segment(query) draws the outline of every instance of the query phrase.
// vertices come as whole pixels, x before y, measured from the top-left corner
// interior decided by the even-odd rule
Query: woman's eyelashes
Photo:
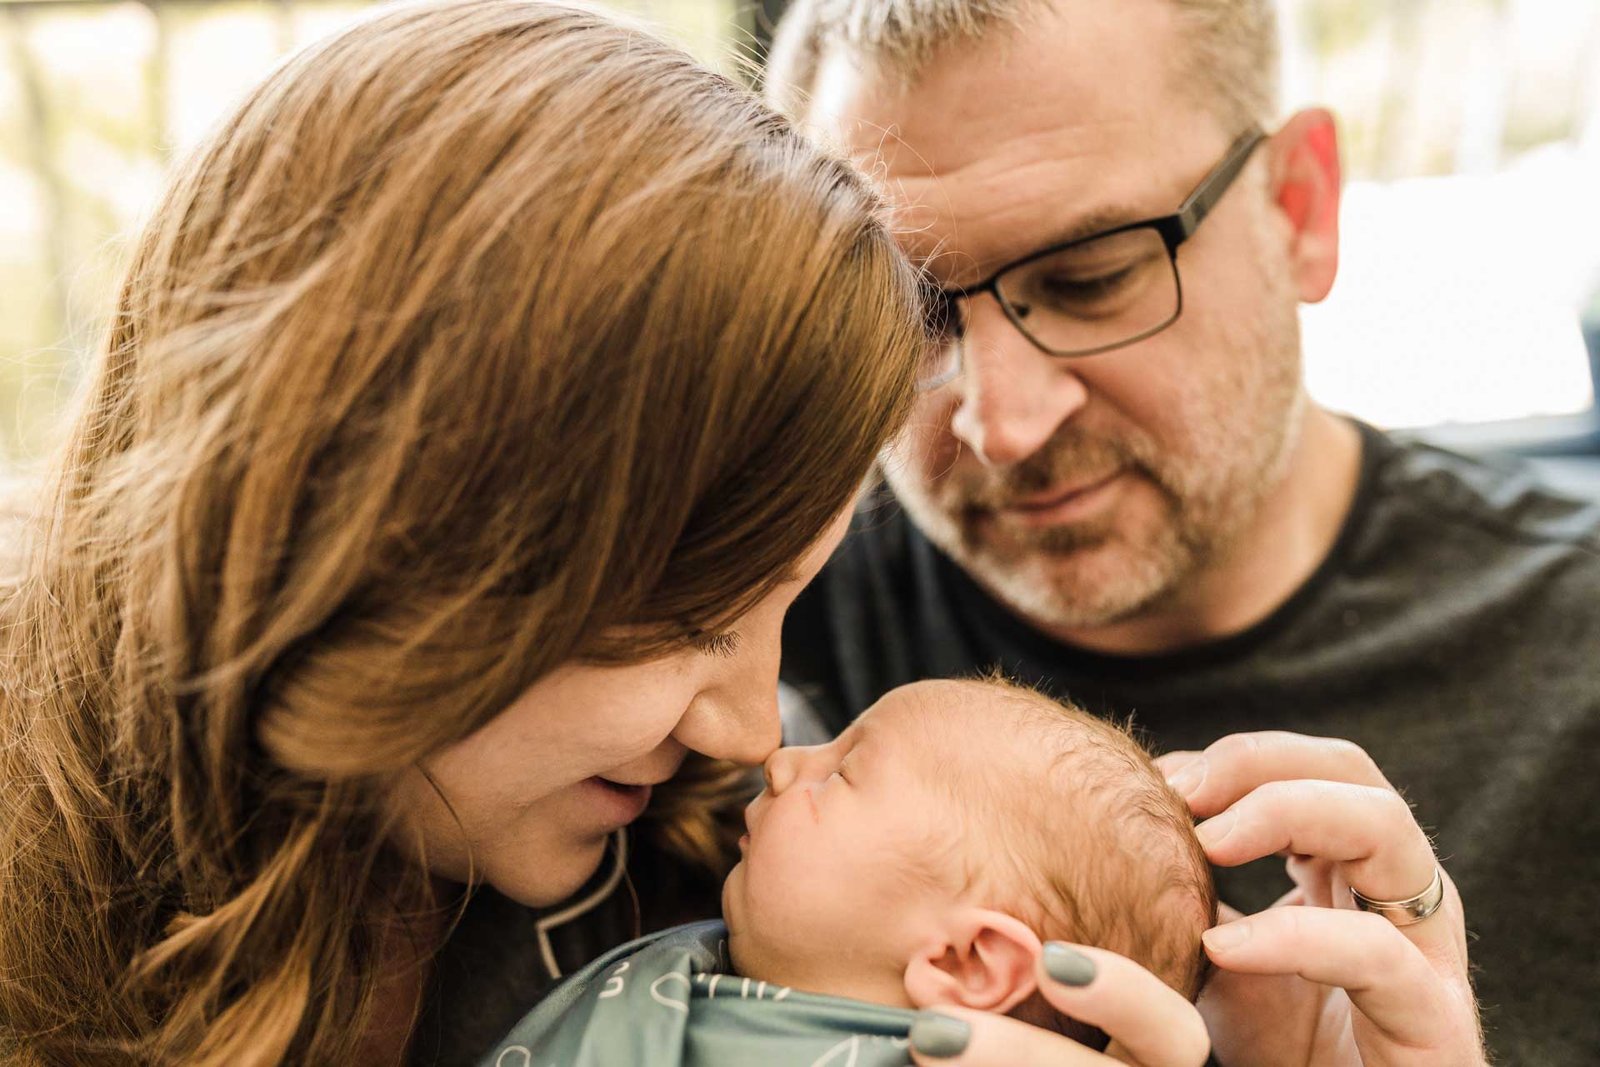
[[[712,632],[696,631],[691,634],[690,640],[696,650],[705,654],[726,658],[731,658],[737,654],[740,644],[740,635],[734,631]]]

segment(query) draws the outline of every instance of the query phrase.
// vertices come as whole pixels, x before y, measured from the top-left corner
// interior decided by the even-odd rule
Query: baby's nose
[[[763,765],[763,774],[767,790],[775,796],[791,786],[797,777],[800,758],[800,749],[780,747],[771,754]]]

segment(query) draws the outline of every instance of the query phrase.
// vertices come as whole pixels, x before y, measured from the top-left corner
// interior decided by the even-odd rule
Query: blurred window
[[[126,243],[160,191],[165,165],[174,153],[184,152],[287,52],[359,18],[372,4],[339,0],[0,0],[0,463],[27,462],[47,448],[109,310]],[[707,63],[733,70],[732,56],[751,53],[752,11],[729,0],[609,0],[646,16]]]
[[[1600,344],[1600,54],[1600,0],[1282,0],[1287,105],[1324,103],[1340,114],[1347,178],[1341,276],[1329,301],[1305,312],[1307,375],[1317,398],[1387,427],[1592,413],[1593,379],[1582,324]],[[283,53],[360,15],[368,5],[342,0],[0,0],[0,461],[34,458],[49,440],[106,314],[127,237],[158,191],[167,159],[190,146]],[[782,0],[634,0],[633,6],[676,34],[702,59],[729,70]]]
[[[1600,0],[1287,0],[1281,5],[1287,106],[1323,103],[1339,114],[1346,173],[1340,277],[1330,298],[1303,315],[1308,381],[1318,399],[1384,426],[1410,427],[1592,413],[1595,378],[1582,327],[1600,325]]]

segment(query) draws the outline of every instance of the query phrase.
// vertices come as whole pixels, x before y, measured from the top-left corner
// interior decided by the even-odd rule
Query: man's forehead
[[[898,175],[886,167],[876,173],[879,186],[895,204],[894,223],[899,239],[912,258],[934,268],[938,276],[949,279],[978,277],[1043,245],[1074,240],[1170,210],[1156,166],[1131,167],[1120,173],[1093,160],[1058,154],[1047,159],[989,166],[945,175],[918,177]]]
[[[1098,147],[1114,131],[1137,134],[1149,130],[1153,120],[1178,105],[1163,63],[1147,55],[1139,61],[1147,70],[1124,72],[1111,81],[1038,63],[1047,50],[1037,43],[984,41],[942,55],[908,83],[900,72],[878,66],[872,59],[838,48],[823,56],[806,116],[809,123],[830,133],[855,155],[882,155],[902,176],[921,177],[958,173],[995,157],[1036,156],[1046,151],[1079,154]]]
[[[1068,1],[1021,30],[948,50],[908,85],[896,72],[876,70],[861,57],[835,49],[822,61],[808,117],[858,160],[899,207],[897,223],[909,252],[922,259],[938,248],[972,262],[937,267],[948,278],[1021,255],[1043,241],[1062,240],[1171,209],[1173,195],[1167,157],[1182,159],[1182,146],[1173,143],[1193,119],[1195,104],[1176,78],[1170,0],[1121,0],[1114,4]]]

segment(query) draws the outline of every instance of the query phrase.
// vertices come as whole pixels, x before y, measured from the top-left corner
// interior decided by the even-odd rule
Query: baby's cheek
[[[818,795],[818,787],[807,785],[804,790],[804,795],[809,813],[814,824],[820,824],[822,818]]]

